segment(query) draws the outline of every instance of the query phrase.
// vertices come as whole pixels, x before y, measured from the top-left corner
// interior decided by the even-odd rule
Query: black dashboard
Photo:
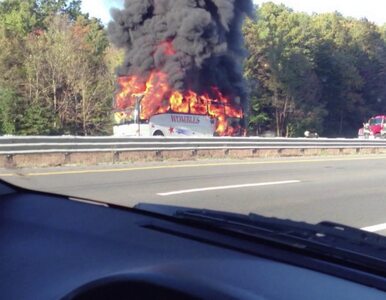
[[[247,251],[240,251],[235,247],[248,242],[215,232],[182,224],[166,218],[134,209],[127,209],[30,191],[3,188],[0,200],[0,298],[9,300],[34,299],[66,299],[70,300],[93,299],[285,299],[386,299],[386,292],[308,268],[296,266],[276,259],[270,259],[270,254],[281,249],[271,249],[265,245],[254,244],[264,255],[260,256]],[[324,269],[330,264],[324,263]]]

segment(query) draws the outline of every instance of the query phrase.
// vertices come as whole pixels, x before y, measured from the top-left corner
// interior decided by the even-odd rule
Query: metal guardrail
[[[156,137],[147,138],[137,137],[75,137],[71,136],[51,137],[13,137],[0,137],[0,154],[4,155],[42,153],[63,153],[86,152],[112,152],[135,151],[200,150],[226,150],[249,149],[253,150],[264,149],[352,149],[379,148],[386,148],[386,140],[337,139],[330,139],[320,138],[316,139],[302,138],[267,138],[245,137],[224,137],[202,138],[178,138]]]

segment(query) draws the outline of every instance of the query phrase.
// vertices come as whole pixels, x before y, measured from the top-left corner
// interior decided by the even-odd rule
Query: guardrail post
[[[14,156],[12,155],[6,155],[5,166],[7,168],[15,168],[16,166],[15,162],[14,161]]]
[[[120,161],[120,152],[116,151],[114,151],[113,156],[113,162],[114,164]]]
[[[71,153],[67,152],[65,153],[64,154],[64,164],[70,164],[71,162]]]

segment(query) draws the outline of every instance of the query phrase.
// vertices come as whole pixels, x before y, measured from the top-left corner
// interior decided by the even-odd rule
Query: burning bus
[[[125,49],[125,60],[118,72],[118,81],[114,104],[115,125],[114,130],[116,135],[150,136],[154,135],[189,136],[235,136],[244,134],[244,120],[248,105],[248,94],[242,68],[245,52],[242,31],[242,22],[246,16],[252,16],[254,9],[252,0],[224,1],[184,1],[166,0],[160,1],[126,0],[122,10],[117,9],[112,11],[112,20],[108,28],[110,40],[118,47]]]
[[[243,133],[242,124],[243,113],[240,105],[235,104],[231,105],[230,100],[222,95],[218,89],[212,88],[211,94],[199,95],[192,91],[184,92],[174,91],[169,87],[166,75],[159,72],[151,75],[148,81],[142,83],[139,78],[123,76],[118,79],[119,91],[115,98],[114,122],[114,136],[225,136],[241,135]],[[236,103],[241,101],[236,99]]]

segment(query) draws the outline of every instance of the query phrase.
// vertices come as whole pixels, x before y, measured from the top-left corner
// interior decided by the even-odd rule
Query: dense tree
[[[250,21],[245,25],[245,34],[249,55],[246,65],[246,76],[251,80],[255,80],[259,83],[259,87],[252,96],[252,112],[257,106],[273,115],[272,126],[278,136],[288,136],[296,134],[306,126],[321,127],[319,115],[324,114],[322,106],[319,102],[320,95],[319,90],[319,82],[314,70],[312,59],[312,49],[310,43],[316,38],[310,30],[310,21],[308,16],[304,14],[294,13],[283,5],[278,6],[269,2],[258,10],[258,22]],[[252,115],[251,126],[256,127],[259,120]],[[258,114],[266,119],[266,113]],[[256,101],[262,103],[256,105]]]
[[[258,18],[247,22],[244,29],[247,47],[249,54],[245,67],[245,75],[250,81],[255,83],[251,98],[252,114],[250,119],[251,129],[272,129],[280,136],[302,135],[305,130],[315,130],[327,136],[354,136],[362,122],[373,114],[385,113],[385,73],[386,55],[385,30],[366,20],[358,20],[344,17],[338,13],[308,15],[294,12],[285,6],[266,3],[257,9]]]
[[[96,20],[90,20],[80,17],[73,23],[65,16],[52,16],[49,21],[50,25],[46,31],[31,35],[27,40],[27,52],[26,67],[29,86],[29,102],[35,105],[40,105],[50,109],[51,115],[47,117],[53,120],[52,131],[57,132],[81,134],[94,134],[104,132],[104,128],[110,119],[111,99],[113,92],[113,85],[109,79],[111,74],[104,60],[105,52],[108,42],[102,27]]]
[[[14,112],[16,111],[15,104],[15,100],[17,97],[12,90],[8,88],[4,88],[0,86],[0,135],[14,134],[16,130],[16,121],[14,118]]]
[[[37,134],[105,134],[111,132],[111,109],[115,75],[111,72],[114,67],[114,55],[109,61],[106,57],[107,53],[114,54],[109,46],[106,31],[99,21],[82,14],[80,10],[81,1],[53,0],[5,0],[0,3],[0,46],[2,50],[0,54],[0,116],[9,115],[9,118],[0,120],[0,133]]]

